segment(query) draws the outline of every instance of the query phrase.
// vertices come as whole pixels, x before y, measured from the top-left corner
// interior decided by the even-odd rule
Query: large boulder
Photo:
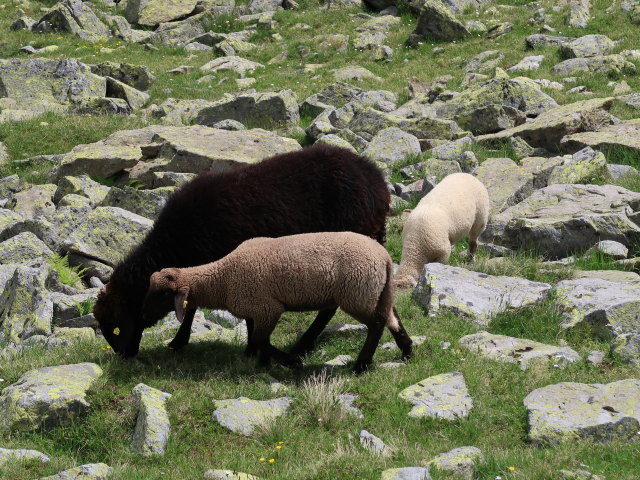
[[[68,426],[72,424],[88,411],[90,405],[85,399],[87,391],[91,386],[102,374],[102,370],[98,365],[91,363],[81,363],[41,368],[27,372],[15,383],[5,388],[0,395],[0,408],[4,413],[0,418],[0,429],[12,431],[32,431],[41,428],[52,428],[60,426]]]
[[[590,0],[570,0],[569,2],[570,9],[569,14],[566,20],[566,24],[571,27],[586,28],[590,19],[591,4]]]
[[[154,27],[161,23],[179,19],[193,12],[197,4],[197,0],[128,0],[126,4],[125,17],[129,22],[145,26]]]
[[[561,140],[560,146],[563,151],[573,152],[586,147],[591,147],[598,150],[604,150],[610,147],[622,147],[640,153],[640,121],[633,121],[623,122],[612,125],[608,125],[596,131],[576,133],[565,136]]]
[[[293,91],[286,89],[278,92],[258,93],[242,93],[227,99],[222,99],[201,110],[198,114],[195,121],[197,124],[210,126],[215,123],[224,120],[231,119],[254,126],[269,127],[280,125],[297,125],[300,119],[297,98]]]
[[[518,364],[523,371],[537,362],[552,363],[557,366],[561,366],[582,360],[580,355],[570,347],[549,345],[531,340],[493,334],[483,331],[460,338],[459,343],[471,351],[485,357],[503,362]]]
[[[614,185],[598,186],[594,185],[554,184],[537,191],[520,203],[509,208],[493,217],[482,237],[486,240],[515,249],[529,249],[552,258],[563,258],[577,251],[585,251],[600,240],[615,240],[627,245],[637,244],[640,239],[640,226],[638,222],[640,207],[640,194]]]
[[[106,80],[90,72],[88,66],[74,59],[53,60],[39,59],[26,59],[14,58],[9,60],[0,60],[0,97],[6,97],[17,105],[18,109],[38,112],[51,111],[61,112],[67,109],[70,103],[89,97],[104,97],[106,93]]]
[[[510,309],[533,305],[545,300],[551,290],[550,285],[514,277],[493,276],[439,263],[430,263],[425,265],[412,296],[432,317],[442,312],[450,312],[471,322],[478,327],[487,327],[493,315]]]
[[[581,438],[596,442],[607,443],[613,441],[636,442],[640,428],[640,380],[628,379],[606,384],[588,384],[565,382],[536,389],[524,399],[524,404],[527,409],[529,422],[529,438],[535,444],[552,444],[573,442]]]
[[[46,244],[31,232],[25,231],[14,236],[0,243],[0,264],[19,263],[29,263],[40,258],[50,259],[53,255],[53,253]]]
[[[391,163],[403,160],[410,155],[418,155],[421,151],[419,140],[413,135],[409,134],[398,128],[394,127],[380,130],[364,150],[363,155],[375,161],[386,163]]]
[[[171,187],[167,187],[156,189],[138,189],[128,186],[124,186],[120,188],[116,187],[111,188],[99,206],[105,206],[118,207],[144,217],[155,220],[175,189]]]
[[[52,181],[62,177],[83,174],[87,174],[103,178],[108,178],[136,165],[143,157],[140,147],[136,145],[114,145],[103,142],[75,146],[72,151],[63,156],[58,166],[50,176]]]
[[[595,98],[553,108],[541,114],[533,120],[516,127],[497,133],[479,136],[477,140],[481,143],[491,143],[497,141],[506,140],[514,136],[522,137],[530,146],[544,148],[551,151],[557,150],[559,144],[563,137],[576,133],[596,130],[611,123],[611,118],[609,111],[613,102],[614,98]]]
[[[52,7],[31,30],[42,33],[57,32],[69,32],[83,39],[95,42],[104,40],[110,36],[110,30],[96,15],[86,2],[85,4],[82,0],[62,0]]]
[[[561,45],[561,53],[567,58],[580,58],[606,55],[610,54],[615,46],[615,43],[605,35],[586,35]]]
[[[514,161],[508,158],[489,158],[480,164],[476,172],[477,177],[486,187],[489,193],[490,205],[490,213],[495,214],[500,212],[511,206],[516,204],[528,197],[533,192],[534,186],[534,175],[529,171],[516,164]]]
[[[416,28],[409,39],[409,43],[414,45],[431,39],[449,41],[461,39],[470,36],[470,33],[462,23],[456,19],[449,9],[448,10],[441,0],[426,0],[422,5]]]
[[[140,242],[151,228],[153,224],[152,220],[146,218],[116,207],[98,207],[89,214],[64,242],[64,247],[67,251],[85,256],[113,266],[119,262],[127,252]]]

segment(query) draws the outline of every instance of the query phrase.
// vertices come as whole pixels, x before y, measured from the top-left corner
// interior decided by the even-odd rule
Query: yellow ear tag
[[[120,330],[117,326],[113,331],[113,334],[117,336],[118,335],[120,334]]]
[[[183,302],[183,308],[186,308],[188,304],[188,302],[189,301],[185,300]]]

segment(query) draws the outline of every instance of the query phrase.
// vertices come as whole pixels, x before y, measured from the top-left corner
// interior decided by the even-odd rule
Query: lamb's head
[[[166,315],[168,311],[174,310],[178,321],[182,323],[185,313],[189,291],[188,284],[182,280],[182,276],[180,270],[175,268],[168,268],[152,274],[150,280],[150,286],[144,301],[143,308],[143,318],[146,324],[154,323]]]

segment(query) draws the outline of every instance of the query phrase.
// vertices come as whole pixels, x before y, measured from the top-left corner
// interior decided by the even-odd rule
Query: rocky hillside
[[[427,0],[398,3],[394,0],[120,0],[0,0],[0,479],[385,479],[581,479],[638,480],[640,473],[640,80],[640,4],[636,1]],[[357,378],[349,370],[367,329],[339,312],[300,373],[275,366],[266,372],[241,354],[247,335],[243,321],[221,311],[199,311],[189,346],[177,354],[165,347],[179,326],[172,315],[145,333],[138,358],[126,362],[112,354],[91,313],[97,295],[124,254],[144,237],[172,192],[200,172],[226,170],[316,143],[338,145],[376,161],[387,179],[393,202],[386,248],[398,262],[405,214],[448,173],[474,173],[489,189],[492,214],[477,258],[468,261],[465,242],[457,245],[448,265],[427,264],[415,289],[395,293],[399,313],[416,346],[414,358],[403,364],[387,333],[376,355],[375,369]],[[287,347],[312,320],[312,314],[285,314],[274,334],[274,344]]]

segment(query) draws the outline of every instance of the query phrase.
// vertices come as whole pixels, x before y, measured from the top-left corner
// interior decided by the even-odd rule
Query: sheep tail
[[[394,289],[394,284],[393,263],[389,260],[386,267],[386,281],[383,289],[380,295],[377,307],[377,314],[386,319],[386,326],[391,330],[395,332],[399,331],[402,327],[393,305],[394,301],[393,293]]]

